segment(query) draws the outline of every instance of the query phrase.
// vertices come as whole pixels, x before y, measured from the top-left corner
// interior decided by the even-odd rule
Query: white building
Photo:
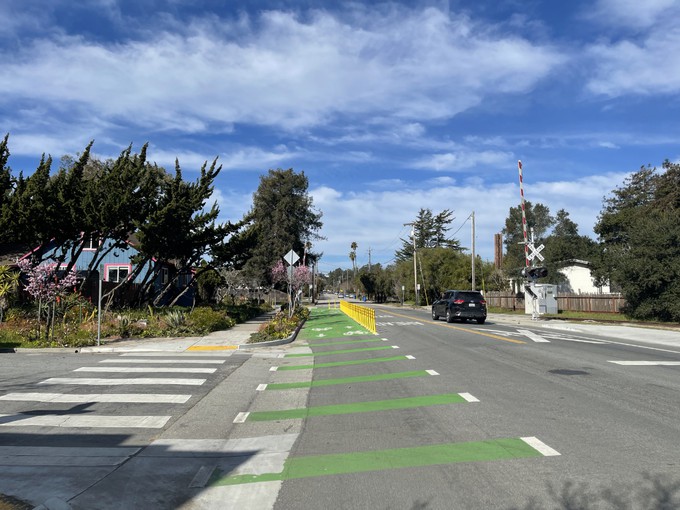
[[[608,284],[601,287],[596,286],[594,279],[592,276],[589,262],[582,260],[571,260],[565,262],[565,266],[558,270],[566,277],[567,281],[558,285],[558,292],[563,293],[586,294],[606,294],[610,293],[610,288]]]

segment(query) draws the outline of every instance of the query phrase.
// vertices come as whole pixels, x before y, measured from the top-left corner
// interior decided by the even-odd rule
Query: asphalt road
[[[535,323],[510,324],[488,320],[485,324],[433,322],[427,310],[377,307],[378,336],[372,335],[328,311],[322,322],[310,319],[293,345],[247,353],[3,354],[0,384],[0,493],[12,494],[37,504],[56,497],[74,509],[182,508],[315,509],[558,509],[586,508],[649,509],[680,508],[680,342],[649,329],[623,335],[616,329],[551,329]]]
[[[377,307],[378,335],[416,359],[314,370],[314,379],[337,378],[433,369],[440,375],[312,388],[309,399],[309,407],[463,393],[469,393],[480,402],[431,405],[372,413],[357,413],[308,419],[292,456],[304,456],[393,451],[426,459],[426,446],[472,445],[471,460],[455,463],[439,459],[423,460],[423,465],[391,470],[389,462],[371,471],[284,481],[275,509],[282,510],[297,508],[400,508],[455,509],[522,508],[666,508],[680,508],[680,366],[619,365],[612,361],[680,361],[680,348],[653,346],[652,331],[640,329],[641,342],[547,329],[537,326],[510,326],[489,321],[485,325],[433,322],[427,311],[411,311]],[[497,451],[479,461],[475,456],[489,440],[535,437],[559,455],[507,459]],[[361,353],[361,357],[383,357],[383,351]],[[357,358],[358,353],[334,356],[336,360]]]

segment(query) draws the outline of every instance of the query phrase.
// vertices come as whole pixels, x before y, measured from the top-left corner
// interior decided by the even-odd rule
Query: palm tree
[[[351,246],[351,251],[349,256],[351,261],[352,261],[354,274],[355,272],[356,274],[356,251],[358,247],[357,243],[352,241]]]

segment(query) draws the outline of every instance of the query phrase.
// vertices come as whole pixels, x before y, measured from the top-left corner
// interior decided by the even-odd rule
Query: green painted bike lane
[[[261,482],[278,481],[334,475],[391,470],[405,468],[472,462],[494,461],[535,457],[560,454],[554,451],[546,453],[535,446],[536,442],[543,444],[535,438],[502,438],[482,441],[440,444],[373,451],[364,451],[341,454],[333,454],[293,457],[286,459],[282,472],[274,473],[230,475],[218,471],[215,472],[208,485],[213,486],[236,485]]]
[[[559,454],[536,438],[503,438],[461,443],[450,443],[372,451],[361,451],[349,453],[294,457],[286,459],[282,472],[274,473],[232,475],[216,470],[208,485],[222,486],[347,474],[469,462],[477,462],[536,457]],[[416,408],[427,406],[459,404],[465,402],[479,402],[468,394],[445,394],[295,409],[243,413],[241,421],[263,421],[302,418]],[[376,341],[353,337],[374,335],[338,310],[324,310],[314,309],[300,334],[300,338],[307,340],[310,347],[319,347]],[[281,390],[302,387],[316,387],[352,383],[437,375],[435,371],[415,371],[359,376],[298,383],[286,383],[267,385],[262,389]],[[413,356],[393,356],[389,357],[277,367],[278,370],[294,370],[377,363],[409,359]],[[356,353],[384,349],[370,347],[318,352],[311,355]]]
[[[315,308],[310,311],[310,315],[299,334],[299,339],[308,340],[337,339],[339,338],[348,339],[355,336],[364,335],[376,336],[374,334],[350,318],[338,309]]]

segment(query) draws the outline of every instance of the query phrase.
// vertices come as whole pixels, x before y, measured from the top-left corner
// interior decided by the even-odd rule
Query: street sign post
[[[284,261],[290,266],[294,265],[300,258],[292,249],[285,255],[284,256]]]

